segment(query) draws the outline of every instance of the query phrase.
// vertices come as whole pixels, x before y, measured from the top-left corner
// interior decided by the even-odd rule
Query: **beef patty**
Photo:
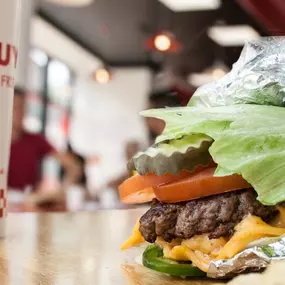
[[[199,234],[208,233],[210,238],[218,238],[224,236],[232,236],[235,225],[241,221],[246,215],[250,214],[261,217],[265,222],[271,220],[277,213],[275,207],[265,206],[255,199],[257,196],[254,190],[248,189],[246,190],[236,191],[203,198],[182,203],[168,204],[153,200],[151,208],[140,218],[140,231],[146,241],[154,243],[158,235],[166,241],[170,242],[172,239],[177,238],[187,239]]]

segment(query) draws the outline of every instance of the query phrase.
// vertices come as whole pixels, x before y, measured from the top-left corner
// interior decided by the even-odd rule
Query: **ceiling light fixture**
[[[252,28],[251,26],[245,25],[235,25],[231,26],[213,26],[208,29],[208,35],[211,39],[217,43],[222,46],[237,46],[244,45],[244,42],[258,39],[260,36],[257,31]]]
[[[98,69],[94,72],[93,76],[96,82],[100,84],[106,84],[110,81],[111,77],[111,75],[108,69],[104,68],[100,68]]]
[[[166,34],[159,34],[155,36],[154,41],[154,45],[157,50],[163,52],[168,51],[170,48],[172,43],[172,39]]]
[[[74,7],[85,6],[89,5],[94,1],[92,0],[45,0],[47,1],[58,5],[65,6],[76,6]]]
[[[191,11],[208,10],[212,10],[217,9],[221,6],[221,1],[219,0],[158,0],[170,9],[175,12]]]
[[[151,36],[146,39],[145,46],[146,50],[153,51],[157,51],[167,53],[177,53],[182,49],[182,45],[181,44],[170,31],[164,31],[158,33]]]

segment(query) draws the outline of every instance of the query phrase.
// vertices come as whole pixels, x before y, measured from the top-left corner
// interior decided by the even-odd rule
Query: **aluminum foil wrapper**
[[[285,106],[285,37],[266,37],[259,40],[253,41],[246,43],[239,59],[233,66],[232,71],[222,78],[213,83],[207,84],[199,88],[192,97],[188,105],[191,106],[201,106],[206,107],[221,106],[237,104],[254,104],[280,106]]]
[[[207,275],[207,277],[219,279],[225,278],[229,278],[233,277],[238,274],[245,272],[249,272],[260,271],[268,266],[272,261],[277,260],[285,260],[285,236],[280,237],[282,238],[276,239],[266,239],[258,241],[259,245],[253,246],[244,250],[231,259],[223,260],[211,261]]]

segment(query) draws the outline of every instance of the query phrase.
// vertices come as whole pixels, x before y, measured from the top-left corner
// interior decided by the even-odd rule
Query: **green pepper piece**
[[[185,277],[201,277],[206,276],[206,273],[194,266],[190,263],[180,263],[163,257],[163,249],[155,245],[149,245],[145,250],[143,254],[143,265],[148,268],[164,273],[168,274],[172,276]]]

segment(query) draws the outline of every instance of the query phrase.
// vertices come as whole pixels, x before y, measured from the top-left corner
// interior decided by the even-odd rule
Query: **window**
[[[48,63],[48,59],[47,55],[43,52],[37,49],[32,49],[30,52],[28,71],[28,92],[26,100],[26,111],[24,121],[24,128],[28,131],[34,133],[41,133],[44,127],[43,124],[44,107],[43,96],[45,76],[45,70]]]
[[[43,133],[54,148],[58,151],[66,151],[68,143],[68,129],[70,113],[70,105],[72,94],[72,89],[71,85],[72,77],[72,72],[63,62],[51,58],[45,53],[39,49],[33,48],[30,52],[30,56],[28,80],[28,92],[26,100],[26,112],[24,120],[24,126],[27,131],[35,133]],[[40,186],[49,189],[57,188],[59,184],[61,170],[60,166],[56,160],[52,158],[47,158],[43,161],[42,174],[43,184]]]

